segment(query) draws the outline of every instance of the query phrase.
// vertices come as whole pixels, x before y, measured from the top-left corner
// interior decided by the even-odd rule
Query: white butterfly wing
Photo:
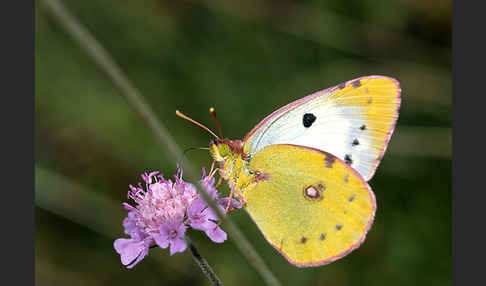
[[[398,111],[400,104],[400,89],[399,84],[395,79],[382,76],[370,76],[359,78],[322,91],[317,92],[287,105],[272,113],[259,123],[244,139],[244,152],[251,156],[266,146],[276,144],[292,144],[310,147],[328,152],[343,160],[360,173],[367,182],[371,178],[385,151],[398,117]]]

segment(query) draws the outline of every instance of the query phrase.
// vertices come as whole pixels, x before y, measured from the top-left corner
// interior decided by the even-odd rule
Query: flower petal
[[[202,211],[202,216],[207,220],[212,220],[216,221],[220,219],[219,218],[215,212],[208,206],[207,207],[207,208]],[[225,211],[223,210],[222,210],[223,212]]]
[[[216,227],[214,229],[214,227],[204,232],[206,233],[206,234],[213,242],[220,243],[224,242],[227,238],[227,234],[218,226]]]
[[[170,254],[171,256],[176,253],[179,252],[183,252],[187,248],[187,244],[185,240],[181,238],[180,238],[173,240],[171,243],[170,250]]]
[[[168,235],[160,234],[153,235],[155,242],[159,247],[164,249],[168,247],[169,245],[169,239]]]
[[[135,261],[131,264],[126,267],[129,269],[130,269],[134,267],[137,264],[148,254],[150,246],[150,242],[149,240],[145,240],[144,243],[144,247],[141,252],[140,254]]]
[[[202,221],[204,222],[192,222],[190,221],[189,223],[192,228],[203,231],[209,230],[213,228],[214,228],[215,224],[214,222],[206,220]]]
[[[193,200],[187,211],[188,217],[190,218],[196,215],[198,215],[203,211],[205,207],[207,207],[206,203],[200,198],[196,198],[198,199]]]
[[[117,253],[121,254],[122,253],[123,253],[126,248],[132,243],[132,239],[120,238],[121,239],[116,239],[114,242],[114,247]]]
[[[134,211],[130,211],[127,216],[123,221],[123,225],[125,230],[125,233],[131,236],[134,240],[139,240],[143,239],[142,234],[139,228],[136,224],[136,217],[135,219],[136,212]]]
[[[176,229],[177,231],[177,236],[180,238],[182,238],[185,234],[187,228],[185,224],[181,222],[180,222]]]
[[[163,235],[168,237],[171,229],[172,229],[171,225],[168,223],[162,223],[159,227],[159,233]]]
[[[219,194],[218,190],[214,187],[214,178],[210,179],[204,178],[206,179],[201,180],[201,184],[203,185],[203,188],[208,195],[214,200],[218,199],[219,195]]]
[[[242,207],[242,204],[236,200],[234,199],[232,199],[229,207],[230,211],[232,209],[238,209]],[[226,209],[228,202],[229,197],[225,197],[218,200],[218,203]]]
[[[143,250],[144,250],[145,246],[143,241],[138,241],[131,239],[130,239],[121,238],[114,241],[114,247],[118,254],[119,253],[121,257],[121,261],[123,265],[127,265],[129,264],[138,257]]]

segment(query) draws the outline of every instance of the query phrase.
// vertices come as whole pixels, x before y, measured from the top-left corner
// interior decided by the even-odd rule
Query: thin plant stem
[[[190,163],[187,163],[181,152],[167,130],[159,120],[151,108],[145,101],[139,90],[135,87],[112,57],[94,37],[69,11],[59,0],[41,0],[42,6],[66,31],[81,47],[110,79],[130,105],[140,116],[150,129],[159,143],[162,145],[164,151],[176,162],[182,159],[179,163],[184,170],[184,175],[190,180],[194,182],[199,182],[199,177]],[[216,204],[204,190],[204,186],[200,183],[196,184],[198,192],[223,222],[233,241],[252,266],[260,275],[267,285],[281,285],[276,277],[239,229],[228,217],[223,214]]]
[[[189,237],[186,236],[185,239],[189,245],[189,248],[193,258],[196,263],[197,263],[201,270],[212,284],[216,286],[223,286],[223,284],[208,263],[201,255],[195,246],[192,242]]]

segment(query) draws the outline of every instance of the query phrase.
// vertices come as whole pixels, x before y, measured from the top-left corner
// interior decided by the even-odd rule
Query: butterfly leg
[[[208,177],[211,178],[217,173],[221,174],[218,180],[218,181],[215,186],[217,189],[222,182],[222,178],[223,180],[222,174],[221,176],[222,170],[219,168],[214,168],[215,162],[217,161],[213,160]]]
[[[218,188],[222,182],[223,178],[224,177],[220,176],[217,183],[216,183],[215,187]]]
[[[209,173],[208,177],[212,178],[217,172],[219,173],[221,172],[220,168],[217,168],[213,170]]]
[[[225,211],[225,213],[229,213],[230,211],[229,212],[229,207],[230,207],[234,191],[235,187],[235,184],[232,184],[231,189],[231,191],[229,196],[227,205]]]
[[[214,159],[211,165],[210,171],[209,172],[208,177],[212,177],[214,174],[216,170],[214,168],[216,162]]]
[[[221,174],[222,170],[219,168],[214,169],[212,172],[211,172],[209,177],[213,177],[216,173],[217,172],[218,172],[220,176],[217,183],[216,183],[215,187],[218,188],[222,182],[223,178]]]
[[[225,210],[225,214],[227,214],[235,210],[236,208],[229,209],[229,208],[231,204],[232,198],[234,191],[235,185],[233,184],[231,188],[230,196],[228,198],[228,202]],[[221,219],[217,224],[217,226],[220,226],[222,222]]]
[[[239,200],[241,203],[243,207],[246,207],[247,202],[245,198],[240,194],[238,193],[237,195]]]

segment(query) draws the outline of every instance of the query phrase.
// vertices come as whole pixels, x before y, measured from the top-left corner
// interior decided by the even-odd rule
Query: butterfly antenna
[[[186,148],[183,152],[183,156],[185,156],[188,151],[197,150],[210,150],[209,148],[199,147],[190,147]]]
[[[178,110],[176,110],[176,115],[193,123],[197,125],[202,128],[208,132],[212,135],[219,140],[221,140],[217,135],[208,128],[202,124],[196,121],[185,115]]]
[[[210,150],[209,148],[199,147],[189,147],[185,149],[182,154],[181,160],[179,160],[179,162],[182,161],[183,158],[186,157],[187,152],[194,150]]]
[[[221,126],[219,119],[217,118],[216,113],[214,107],[211,107],[209,110],[210,113],[212,117],[213,117],[217,124],[220,135],[221,140],[223,137],[224,139]]]

